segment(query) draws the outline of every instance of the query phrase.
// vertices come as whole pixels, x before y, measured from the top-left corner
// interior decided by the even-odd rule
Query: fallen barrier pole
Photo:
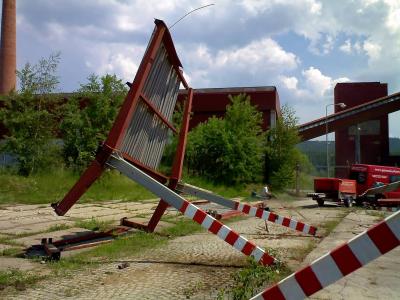
[[[391,215],[381,222],[343,244],[332,251],[316,260],[308,266],[298,271],[284,279],[278,283],[250,299],[252,300],[260,299],[287,300],[294,300],[303,299],[311,295],[351,273],[384,254],[399,246],[400,242],[400,211]]]
[[[211,216],[186,200],[172,190],[157,181],[116,154],[112,154],[107,163],[108,166],[116,169],[129,178],[133,180],[161,198],[170,205],[174,207],[185,215],[199,224],[204,228],[216,235],[221,239],[233,246],[236,249],[248,256],[252,256],[258,263],[265,265],[270,265],[276,262],[276,259],[271,256],[263,250]]]
[[[246,204],[231,200],[215,194],[211,192],[189,184],[179,183],[177,186],[176,190],[180,192],[195,196],[221,205],[244,213],[249,215],[255,217],[290,228],[301,232],[306,234],[315,235],[317,230],[317,228],[313,226],[297,221],[291,218],[281,216],[271,212]]]

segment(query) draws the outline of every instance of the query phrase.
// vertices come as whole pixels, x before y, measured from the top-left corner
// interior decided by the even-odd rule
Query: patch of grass
[[[27,177],[15,175],[5,171],[0,171],[0,204],[13,204],[17,203],[26,204],[47,204],[60,201],[78,179],[80,175],[74,174],[71,170],[65,169],[61,169],[56,172],[50,173],[37,174]],[[114,200],[135,201],[143,199],[156,198],[156,196],[143,187],[137,184],[125,176],[121,175],[115,171],[106,171],[99,180],[97,180],[81,198],[79,203],[89,203],[93,202]]]
[[[0,244],[2,244],[14,246],[19,246],[22,245],[17,242],[13,240],[14,236],[3,236],[5,237],[0,237]]]
[[[82,267],[89,268],[97,265],[100,263],[111,261],[134,255],[147,249],[159,247],[167,242],[168,238],[152,233],[138,232],[131,235],[118,237],[110,243],[100,245],[95,248],[82,252],[70,257],[63,258],[59,261],[51,261],[49,264],[55,274],[59,275],[72,270],[81,269]]]
[[[26,272],[15,269],[11,269],[4,271],[0,271],[0,290],[7,288],[5,287],[13,286],[18,290],[25,290],[27,285],[31,285],[36,283],[39,280],[43,278],[43,276],[39,276],[31,273],[30,272]]]
[[[66,224],[62,223],[63,224],[56,224],[49,227],[45,232],[52,232],[56,231],[65,230],[70,228],[72,227]]]
[[[109,229],[111,229],[111,223],[112,225],[113,221],[102,221],[98,220],[93,217],[91,219],[87,220],[79,220],[75,222],[75,227],[84,228],[93,231],[105,231]]]
[[[183,236],[195,233],[204,230],[199,224],[190,219],[186,218],[179,218],[175,221],[174,222],[172,218],[168,221],[175,224],[175,225],[164,229],[161,233],[162,235],[166,235],[172,237],[176,237]]]
[[[366,209],[365,212],[367,215],[372,216],[378,218],[379,221],[383,220],[386,216],[385,212],[381,211],[373,210]]]
[[[315,249],[318,244],[319,243],[315,240],[309,240],[306,246],[304,247],[299,247],[291,250],[290,254],[291,258],[297,261],[303,261],[308,254],[313,250]]]
[[[340,212],[336,217],[335,219],[329,220],[321,224],[320,228],[321,227],[325,229],[325,236],[329,235],[337,226],[350,211],[349,210],[345,210],[345,211]]]
[[[20,247],[10,247],[12,248],[8,248],[1,251],[1,256],[11,256],[13,257],[21,255],[23,253],[23,249]]]
[[[233,281],[232,287],[226,290],[223,289],[219,291],[217,299],[231,299],[238,300],[251,298],[255,294],[263,287],[271,283],[276,282],[290,274],[291,272],[284,264],[278,263],[272,266],[263,266],[256,262],[253,258],[249,258],[247,266],[234,273],[232,277]]]
[[[185,174],[183,178],[184,182],[204,189],[209,190],[216,194],[223,196],[227,198],[240,197],[249,197],[252,191],[260,192],[264,184],[250,184],[244,185],[228,186],[214,183],[203,178],[195,176],[190,176]]]

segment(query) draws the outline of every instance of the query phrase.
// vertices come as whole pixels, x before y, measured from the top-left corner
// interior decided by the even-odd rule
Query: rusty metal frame
[[[187,133],[188,133],[191,108],[192,104],[193,92],[183,76],[182,66],[176,53],[172,39],[167,27],[163,21],[156,19],[154,31],[134,80],[106,140],[99,149],[95,158],[77,182],[60,202],[51,204],[58,215],[64,215],[79,199],[92,184],[99,178],[106,167],[106,163],[112,153],[116,151],[120,153],[123,158],[162,184],[168,184],[169,188],[174,189],[181,178],[185,151]],[[137,109],[140,102],[144,103],[145,107],[165,125],[168,129],[177,134],[177,130],[166,117],[146,96],[143,90],[152,69],[152,65],[156,58],[157,53],[163,45],[168,56],[167,58],[171,65],[179,82],[188,90],[188,96],[185,105],[184,114],[181,128],[179,134],[179,140],[170,176],[162,174],[155,169],[146,165],[137,159],[126,153],[121,150],[123,141],[129,125]],[[151,232],[154,230],[166,209],[169,205],[161,198],[158,206],[148,224],[137,224],[134,226]],[[128,221],[122,219],[121,224]]]

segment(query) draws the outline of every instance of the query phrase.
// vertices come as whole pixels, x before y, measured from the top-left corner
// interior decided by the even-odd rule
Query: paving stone
[[[25,234],[34,233],[47,230],[53,226],[56,226],[61,224],[65,224],[69,226],[73,226],[74,222],[62,220],[58,220],[60,221],[52,221],[36,222],[38,223],[33,222],[28,224],[12,224],[8,227],[4,229],[0,229],[1,234],[2,233],[13,234],[15,235],[20,234]],[[11,226],[14,225],[14,227]]]
[[[0,252],[7,249],[13,248],[15,246],[4,244],[0,244]]]
[[[0,270],[3,271],[10,269],[17,269],[23,271],[32,270],[38,267],[40,265],[39,264],[27,259],[10,257],[0,256]]]
[[[50,281],[44,281],[32,288],[14,295],[6,296],[5,299],[64,299],[68,297],[72,299],[203,299],[215,299],[220,288],[229,287],[232,283],[231,275],[238,270],[231,266],[244,266],[247,257],[214,235],[204,231],[196,234],[180,237],[171,240],[164,246],[139,253],[123,260],[104,264],[93,269],[85,268],[78,271],[74,271],[72,276],[55,278]],[[271,247],[279,250],[285,262],[292,254],[293,250],[306,247],[310,240],[321,241],[315,238],[276,224],[268,223],[269,233],[265,229],[265,221],[249,217],[227,225],[262,247]],[[283,203],[275,200],[269,201],[269,206],[283,216],[292,216],[311,225],[318,225],[329,220],[335,220],[344,210],[340,207],[318,208],[313,200],[306,200]],[[118,212],[99,217],[117,216],[120,212],[134,215],[141,211],[152,211],[159,200],[155,200],[151,203],[142,204],[134,203],[102,203],[100,211],[112,208]],[[367,272],[364,279],[360,281],[364,289],[375,289],[374,281],[380,284],[384,280],[388,280],[389,275],[381,275],[382,279],[374,277],[371,272]],[[400,269],[400,263],[397,259],[398,255],[396,251],[397,256],[391,258],[378,268],[395,268]],[[350,293],[344,294],[348,298],[336,298],[336,295],[341,295],[339,290],[334,290],[335,294],[329,294],[330,298],[321,297],[317,299],[360,299]],[[396,292],[389,292],[379,299],[397,299],[399,294],[397,286],[392,289]],[[81,208],[85,209],[84,213],[89,213],[94,206],[85,205],[80,207],[74,206],[78,213]],[[354,226],[365,219],[350,215],[351,221]],[[125,261],[131,264],[126,269],[118,270],[117,265]],[[300,266],[300,262],[295,262],[290,265],[297,270]],[[345,229],[338,226],[337,230],[343,234],[348,234]],[[172,225],[161,222],[156,229]],[[136,221],[148,222],[149,218],[135,218]],[[168,215],[177,215],[176,210],[169,210]],[[394,278],[398,282],[400,275],[398,271]],[[364,295],[364,290],[358,295]],[[384,297],[389,294],[391,298]],[[359,226],[357,230],[363,230]],[[378,272],[374,272],[382,274],[386,272]],[[320,250],[318,257],[322,254]]]

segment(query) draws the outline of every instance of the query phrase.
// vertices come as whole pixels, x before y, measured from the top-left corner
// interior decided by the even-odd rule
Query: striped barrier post
[[[308,266],[298,271],[261,293],[250,299],[296,300],[305,298],[313,294],[363,266],[400,245],[400,211],[393,214],[384,220],[325,255],[316,260]]]
[[[181,192],[205,199],[223,206],[242,212],[251,216],[255,217],[287,227],[301,232],[306,234],[315,235],[317,230],[317,228],[313,226],[297,221],[294,219],[286,217],[283,217],[274,213],[255,207],[251,206],[247,204],[243,204],[237,201],[230,200],[206,190],[188,184],[180,183],[177,186],[177,191]]]
[[[199,224],[204,228],[211,232],[247,256],[252,256],[258,263],[265,265],[273,265],[277,260],[271,256],[262,249],[246,239],[199,208],[186,200],[167,187],[157,181],[126,161],[122,158],[118,156],[112,155],[109,159],[107,163],[110,167],[115,168],[125,175],[129,178],[140,184],[161,198],[169,204]]]

